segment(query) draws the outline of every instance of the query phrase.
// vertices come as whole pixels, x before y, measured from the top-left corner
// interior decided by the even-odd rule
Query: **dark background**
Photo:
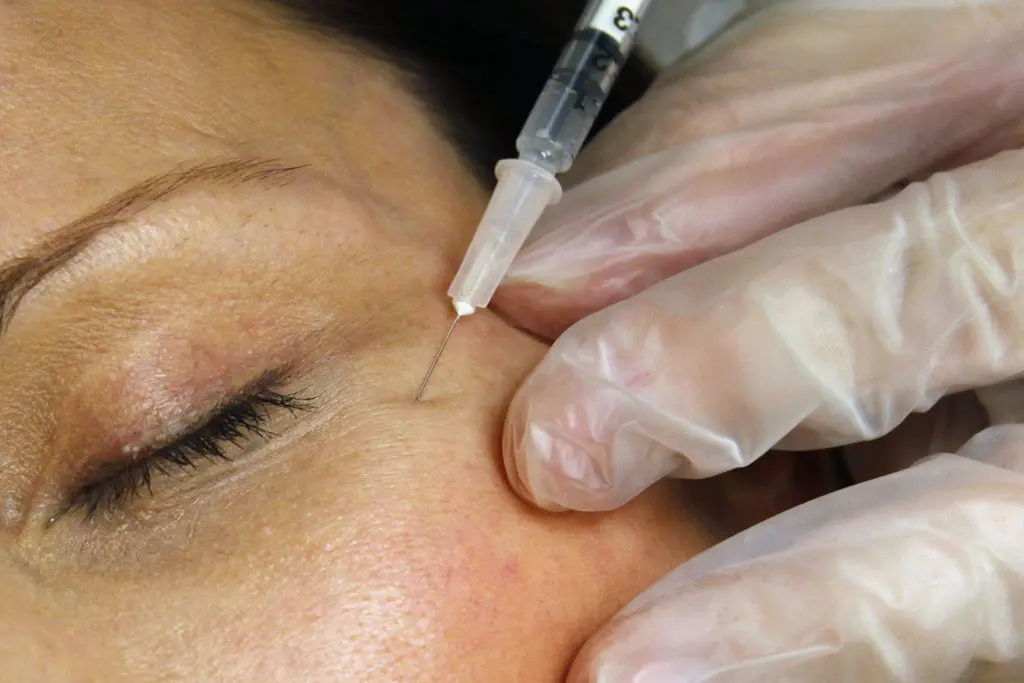
[[[361,41],[413,74],[419,93],[441,117],[453,139],[488,183],[493,183],[493,165],[499,159],[516,156],[514,141],[583,9],[583,0],[272,0],[317,30]],[[628,61],[591,135],[641,95],[653,81],[653,72],[635,57]]]

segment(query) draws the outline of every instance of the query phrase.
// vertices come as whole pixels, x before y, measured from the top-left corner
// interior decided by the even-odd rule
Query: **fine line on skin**
[[[462,314],[457,314],[452,324],[448,330],[441,344],[428,368],[416,394],[414,401],[419,402],[425,390],[430,378],[458,323],[462,319]]]

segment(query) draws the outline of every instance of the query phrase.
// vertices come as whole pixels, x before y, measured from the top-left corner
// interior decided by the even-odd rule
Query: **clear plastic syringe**
[[[516,142],[519,158],[499,161],[496,171],[498,183],[465,257],[448,292],[453,301],[456,317],[431,363],[416,395],[419,400],[459,320],[488,304],[545,208],[561,199],[562,188],[554,175],[570,168],[608,96],[614,82],[633,47],[640,21],[650,0],[590,0],[522,130]]]

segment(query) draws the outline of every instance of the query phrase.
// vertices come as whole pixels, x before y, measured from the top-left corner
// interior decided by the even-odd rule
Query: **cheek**
[[[709,543],[687,516],[674,489],[662,486],[623,511],[601,516],[551,515],[526,506],[509,490],[497,457],[485,451],[465,452],[466,437],[461,450],[442,449],[415,455],[403,465],[397,457],[376,473],[373,509],[367,509],[361,528],[368,532],[352,537],[344,553],[333,556],[334,566],[308,578],[324,590],[321,604],[330,605],[331,632],[341,649],[360,639],[366,644],[357,668],[376,671],[386,661],[393,679],[431,681],[528,680],[540,683],[562,681],[577,650],[596,628],[661,575]],[[353,576],[356,591],[339,595],[320,576]],[[352,621],[354,603],[361,609],[361,621]]]
[[[299,520],[280,520],[273,529],[247,538],[249,561],[243,564],[234,559],[224,571],[238,582],[217,581],[219,589],[205,594],[183,586],[179,593],[206,605],[200,617],[215,637],[205,636],[199,645],[212,658],[235,660],[236,680],[266,680],[274,669],[283,668],[307,681],[354,680],[463,681],[504,680],[561,681],[574,654],[591,631],[642,586],[624,590],[630,561],[616,556],[593,523],[536,516],[500,487],[503,483],[484,468],[451,462],[427,477],[377,478],[377,490],[344,515],[309,527]]]
[[[328,496],[311,507],[320,511],[316,519],[297,509],[294,519],[278,518],[268,534],[246,539],[250,555],[255,544],[267,555],[253,564],[276,576],[251,593],[265,619],[242,618],[240,636],[252,640],[251,633],[275,633],[280,636],[257,645],[250,655],[268,665],[296,658],[303,662],[304,680],[332,680],[331,672],[346,671],[345,679],[432,681],[529,680],[539,683],[562,681],[573,656],[592,630],[683,556],[679,542],[667,536],[673,515],[662,502],[640,504],[620,514],[597,517],[541,514],[521,503],[508,488],[495,455],[466,447],[477,439],[453,432],[446,438],[430,437],[431,450],[395,449],[396,433],[378,436],[393,442],[387,458],[365,458],[365,471],[345,482],[345,509],[330,505]],[[305,483],[307,497],[316,488],[331,489],[339,480],[309,473]],[[428,434],[410,427],[403,438],[424,437]],[[240,651],[236,642],[225,647],[228,652]],[[638,567],[636,557],[648,558]]]
[[[306,663],[320,658],[309,674],[346,670],[346,677],[362,680],[459,681],[502,680],[561,681],[580,646],[599,625],[661,575],[708,544],[670,486],[661,487],[619,512],[597,516],[543,514],[522,503],[509,489],[495,448],[499,434],[487,411],[458,425],[433,420],[418,426],[411,415],[386,421],[406,428],[381,430],[374,439],[373,457],[361,458],[360,475],[348,478],[346,512],[333,515],[330,505],[320,504],[322,524],[284,523],[284,528],[306,528],[303,534],[290,534],[270,553],[290,569],[280,578],[273,620],[291,632],[292,644],[301,643]],[[331,487],[329,478],[309,473],[305,491]],[[286,654],[263,651],[259,655],[272,661]]]
[[[364,527],[376,530],[369,537],[351,538],[342,551],[321,559],[325,566],[308,575],[302,594],[311,588],[313,596],[297,637],[335,640],[335,664],[341,653],[356,670],[370,672],[386,668],[395,679],[451,681],[508,680],[561,681],[571,658],[591,630],[632,595],[626,591],[625,570],[631,563],[614,561],[615,550],[588,524],[537,518],[477,471],[432,495],[385,502]]]
[[[496,450],[501,427],[493,406],[410,410],[406,404],[369,412],[364,423],[349,415],[350,430],[326,429],[291,447],[278,466],[252,467],[250,475],[191,505],[147,540],[139,537],[74,572],[53,572],[53,581],[65,585],[60,615],[85,642],[99,637],[109,661],[120,662],[136,680],[205,680],[209,681],[300,680],[315,683],[340,680],[463,681],[497,680],[561,681],[577,650],[596,627],[656,578],[705,544],[671,490],[654,491],[622,511],[602,516],[545,515],[515,498],[505,481]]]

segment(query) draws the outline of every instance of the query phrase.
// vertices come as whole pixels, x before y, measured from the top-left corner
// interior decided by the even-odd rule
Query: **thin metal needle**
[[[433,358],[423,379],[414,400],[418,402],[421,398],[432,375],[436,366],[454,331],[456,326],[463,316],[457,314],[455,319],[447,332],[441,345]]]

